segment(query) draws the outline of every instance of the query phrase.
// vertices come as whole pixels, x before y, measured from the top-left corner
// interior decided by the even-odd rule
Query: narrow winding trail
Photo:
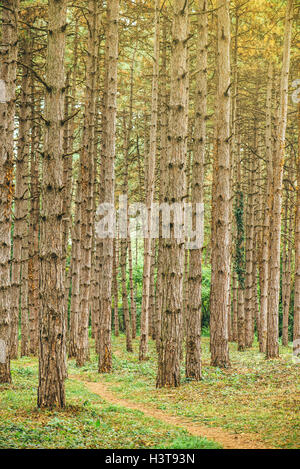
[[[234,434],[220,428],[211,428],[206,426],[202,426],[185,419],[167,414],[161,410],[142,404],[120,398],[110,389],[109,385],[102,382],[91,382],[85,381],[76,376],[72,376],[71,379],[76,379],[82,381],[87,388],[92,392],[107,401],[113,404],[133,410],[137,410],[142,412],[148,417],[154,418],[163,422],[186,430],[192,435],[209,439],[221,444],[224,449],[270,449],[259,440],[255,435],[243,434]]]

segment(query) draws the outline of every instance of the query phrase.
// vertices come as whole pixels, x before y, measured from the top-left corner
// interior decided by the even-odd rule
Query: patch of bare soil
[[[192,436],[203,437],[209,439],[221,444],[224,449],[269,449],[255,435],[247,434],[234,434],[220,428],[211,428],[206,426],[202,426],[185,419],[167,414],[161,410],[135,402],[123,399],[117,396],[111,390],[108,385],[102,382],[91,382],[83,381],[86,387],[92,392],[98,395],[105,400],[113,404],[133,410],[138,410],[144,413],[148,417],[154,418],[166,423],[187,430]],[[79,379],[81,378],[75,376],[71,378]]]

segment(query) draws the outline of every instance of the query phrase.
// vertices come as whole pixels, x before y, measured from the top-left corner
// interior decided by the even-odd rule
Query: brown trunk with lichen
[[[300,102],[298,105],[298,144],[297,167],[297,187],[296,202],[295,225],[295,279],[294,302],[294,314],[293,337],[293,352],[295,356],[300,357]]]
[[[113,285],[114,307],[114,333],[117,338],[119,335],[119,312],[118,308],[119,302],[118,282],[118,278],[119,256],[119,241],[117,238],[114,240],[113,261]]]
[[[147,211],[148,230],[146,238],[144,240],[144,257],[143,282],[140,341],[139,354],[139,360],[144,360],[147,358],[148,350],[149,321],[150,285],[151,264],[152,254],[151,225],[151,207],[154,199],[155,177],[155,169],[157,141],[158,89],[159,65],[159,51],[160,29],[160,0],[155,0],[154,37],[154,58],[152,84],[151,118],[150,129],[150,141],[149,154],[146,155],[145,176],[145,200]]]
[[[230,148],[229,136],[230,132],[230,97],[229,93],[230,85],[230,28],[229,1],[218,0],[218,40],[217,73],[218,80],[217,89],[216,124],[216,138],[214,155],[213,188],[212,227],[212,255],[211,259],[212,269],[210,304],[211,313],[210,324],[211,365],[221,367],[226,367],[230,365],[228,345],[228,298],[229,292],[228,285],[230,273]]]
[[[107,85],[105,106],[106,118],[106,130],[105,134],[106,142],[105,146],[106,150],[103,163],[104,169],[103,194],[104,202],[110,205],[112,211],[114,207],[114,187],[115,183],[114,168],[115,161],[116,117],[117,105],[116,101],[117,89],[118,38],[119,0],[109,0],[107,5],[108,21],[107,25],[106,46]],[[110,233],[107,238],[103,239],[103,252],[102,279],[100,303],[99,338],[99,356],[98,369],[99,373],[107,373],[112,371],[111,326],[112,286],[113,260],[113,233]]]
[[[163,23],[162,34],[162,65],[160,99],[161,103],[160,120],[160,148],[159,171],[159,201],[160,205],[164,201],[165,193],[167,186],[166,182],[167,148],[168,111],[167,79],[167,21],[165,16]],[[163,262],[163,240],[161,235],[162,223],[161,216],[159,222],[159,229],[160,229],[158,245],[157,268],[156,296],[155,299],[155,325],[156,347],[157,351],[159,350],[161,335],[161,321],[162,299],[162,288],[163,280],[162,276]]]
[[[285,156],[285,139],[287,120],[288,96],[288,87],[290,56],[292,30],[293,10],[293,0],[288,0],[286,14],[284,44],[282,72],[281,73],[280,98],[279,119],[276,146],[273,162],[273,179],[270,216],[269,259],[269,278],[268,301],[268,326],[267,337],[266,358],[270,359],[279,357],[279,304],[280,282],[280,253],[281,231],[282,190],[283,171]]]
[[[38,407],[65,407],[65,396],[64,381],[66,377],[66,350],[65,343],[66,339],[64,301],[64,289],[63,248],[62,244],[63,236],[63,156],[64,104],[65,85],[64,66],[65,40],[67,4],[66,0],[49,0],[48,7],[48,43],[46,67],[46,80],[47,84],[45,106],[45,127],[43,161],[43,169],[41,189],[42,201],[41,220],[40,257],[40,293],[39,360]]]
[[[31,89],[32,100],[31,105],[31,118],[32,122],[31,133],[30,173],[30,203],[29,226],[29,251],[28,274],[28,295],[29,317],[30,355],[38,355],[38,326],[39,320],[38,316],[39,312],[39,233],[40,211],[40,196],[39,173],[39,155],[38,151],[41,134],[40,126],[36,122],[36,115],[39,108],[35,98],[36,91],[34,85],[34,79],[32,76]]]
[[[26,67],[30,60],[28,48],[28,44],[25,42],[23,50],[24,58],[24,63],[22,81],[22,92],[19,117],[19,131],[18,148],[16,162],[14,209],[14,225],[13,248],[12,271],[12,315],[15,319],[16,330],[13,329],[11,339],[12,343],[11,353],[11,357],[17,357],[18,348],[17,348],[19,328],[19,312],[21,309],[21,356],[28,355],[29,349],[29,329],[28,306],[28,228],[27,219],[28,207],[27,203],[28,195],[28,168],[30,117],[29,91],[30,91],[29,73]]]
[[[192,185],[191,200],[192,204],[194,229],[199,229],[196,225],[197,208],[197,204],[203,204],[203,192],[205,148],[206,136],[207,91],[207,59],[208,35],[207,0],[202,0],[199,2],[198,45],[197,79],[196,90],[195,117],[195,138],[193,158]],[[190,252],[190,258],[188,278],[188,293],[186,339],[186,377],[198,380],[201,378],[201,293],[202,271],[202,245],[196,246]],[[201,219],[201,231],[205,228]]]
[[[0,220],[1,243],[0,256],[0,383],[7,383],[11,382],[10,364],[10,346],[9,341],[11,313],[11,294],[13,293],[11,288],[10,271],[11,229],[11,212],[13,192],[14,129],[15,103],[15,89],[17,58],[17,32],[18,10],[19,1],[15,0],[7,0],[6,5],[7,8],[2,9],[1,47],[0,78],[2,86],[2,94],[0,104]]]
[[[91,293],[92,255],[93,223],[94,219],[93,213],[94,167],[95,137],[96,91],[96,76],[98,44],[98,19],[97,4],[96,0],[89,0],[88,5],[88,20],[89,26],[88,53],[86,71],[86,79],[87,83],[85,97],[85,109],[84,124],[82,140],[82,148],[80,156],[80,178],[81,200],[80,208],[81,212],[81,221],[80,246],[81,254],[80,277],[80,295],[79,316],[76,355],[76,362],[77,366],[83,366],[89,358],[89,341],[88,332],[90,315]]]
[[[166,176],[168,183],[166,190],[166,202],[170,205],[183,202],[186,193],[185,176],[185,167],[187,152],[188,115],[187,111],[188,99],[188,77],[187,44],[189,29],[188,13],[189,9],[189,1],[181,0],[175,0],[173,7],[173,16],[171,66],[170,115],[168,137],[169,144],[167,157]],[[162,251],[163,258],[162,275],[163,282],[162,289],[161,334],[159,347],[158,362],[157,387],[171,386],[175,387],[180,385],[180,368],[182,315],[183,303],[184,243],[184,235],[176,238],[174,214],[173,213],[170,225],[170,237],[163,240]]]

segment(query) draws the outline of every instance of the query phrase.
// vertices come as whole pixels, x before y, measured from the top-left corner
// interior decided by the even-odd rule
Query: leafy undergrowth
[[[36,393],[38,376],[37,371],[37,359],[24,358],[12,362],[13,385],[0,385],[0,448],[24,448],[28,449],[39,448],[82,448],[87,449],[104,448],[180,448],[221,448],[215,443],[204,439],[192,437],[185,431],[144,416],[141,412],[111,405],[86,389],[82,383],[72,380],[66,381],[66,391],[67,407],[63,410],[41,410],[36,408]],[[90,363],[91,368],[96,363]]]
[[[293,362],[291,347],[281,347],[281,359],[267,361],[259,351],[256,343],[252,349],[245,352],[237,352],[235,343],[230,345],[231,367],[225,370],[211,367],[209,363],[209,339],[205,336],[202,341],[203,369],[203,378],[201,382],[188,382],[184,377],[184,366],[182,370],[182,386],[176,389],[155,389],[156,369],[156,354],[154,344],[150,343],[149,359],[141,364],[138,360],[138,340],[134,342],[135,353],[131,354],[125,351],[125,337],[114,339],[113,349],[114,353],[113,362],[114,370],[112,374],[102,377],[120,397],[150,405],[171,414],[188,418],[192,421],[212,427],[220,427],[238,433],[254,433],[269,446],[280,448],[300,448],[300,381],[299,377],[300,365]],[[71,361],[71,373],[77,373],[92,381],[98,381],[96,356],[92,356],[92,362],[79,371]]]

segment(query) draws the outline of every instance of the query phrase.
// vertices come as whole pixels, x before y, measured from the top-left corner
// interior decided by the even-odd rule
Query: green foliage
[[[192,448],[192,440],[197,447],[207,448],[219,446],[209,441],[196,438],[192,439],[185,431],[146,416],[141,412],[110,404],[88,390],[82,383],[71,379],[66,382],[66,389],[68,406],[62,410],[42,410],[36,408],[36,394],[38,374],[37,359],[23,358],[12,363],[13,385],[0,385],[1,396],[0,407],[0,449],[104,449],[113,448],[117,449],[126,448],[138,449],[147,448],[168,448],[179,447],[180,442]],[[92,362],[84,369],[76,370],[80,373],[96,372],[96,356],[92,353]],[[71,374],[76,368],[72,361],[69,368]]]
[[[238,280],[241,287],[244,288],[245,284],[245,253],[244,246],[245,236],[243,216],[244,214],[244,198],[243,194],[240,190],[237,194],[235,209],[235,216],[237,229],[236,240],[236,247],[234,267],[236,272],[238,276]]]
[[[210,441],[205,438],[202,438],[190,436],[184,436],[186,437],[179,438],[171,442],[170,446],[167,447],[170,449],[222,449],[222,446],[217,443]]]

